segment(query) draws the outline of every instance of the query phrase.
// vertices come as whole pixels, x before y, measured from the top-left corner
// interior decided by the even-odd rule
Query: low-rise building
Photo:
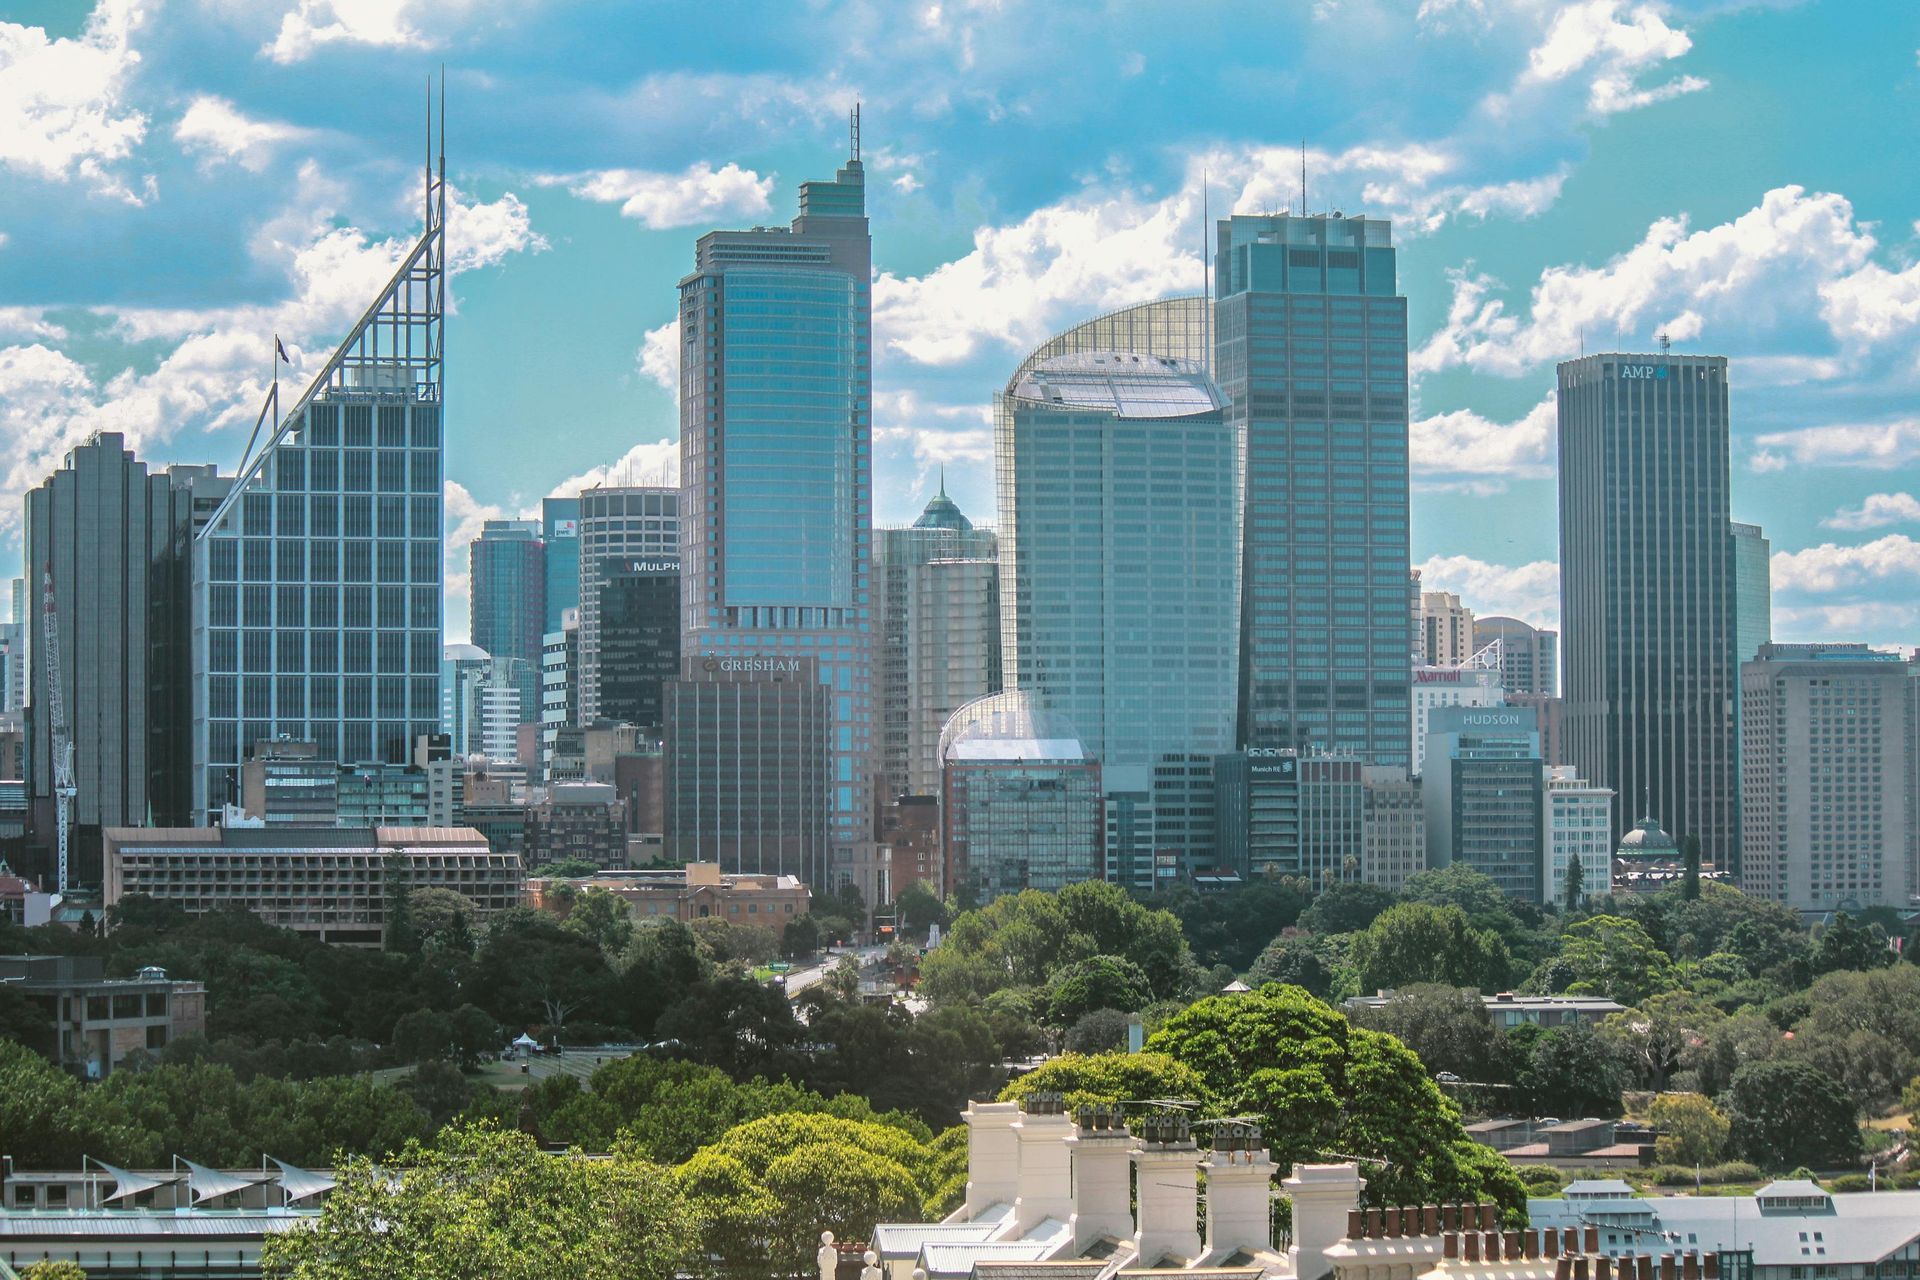
[[[131,978],[107,979],[101,956],[15,956],[0,956],[0,987],[21,994],[45,1016],[45,1038],[30,1046],[67,1071],[97,1079],[111,1073],[129,1053],[142,1050],[156,1052],[182,1036],[200,1034],[205,1031],[205,988],[201,982],[170,979],[163,968],[144,968]]]
[[[519,905],[524,885],[524,867],[517,853],[495,851],[480,832],[471,828],[380,827],[366,828],[109,828],[105,833],[106,907],[133,893],[174,902],[193,915],[238,906],[270,923],[336,943],[377,945],[382,941],[387,901],[396,888],[444,887],[470,898],[482,919]]]
[[[559,861],[585,861],[604,868],[624,867],[629,863],[625,808],[613,785],[605,783],[557,783],[548,788],[546,797],[526,809],[523,859],[532,870]]]
[[[1577,769],[1548,765],[1545,783],[1547,812],[1543,884],[1546,903],[1566,907],[1569,867],[1577,861],[1581,870],[1582,900],[1610,892],[1612,859],[1610,852],[1612,790],[1579,778]]]
[[[943,846],[947,855],[948,892],[963,888],[981,902],[1029,888],[1052,891],[1104,875],[1105,817],[1100,763],[1088,757],[1078,736],[1059,714],[1038,706],[1025,690],[1013,690],[977,699],[956,711],[943,734],[940,753],[943,764]]]
[[[1495,1029],[1506,1030],[1525,1024],[1549,1028],[1582,1024],[1595,1025],[1611,1014],[1622,1012],[1625,1006],[1604,997],[1558,995],[1520,995],[1509,992],[1481,996]],[[1395,998],[1395,993],[1388,991],[1369,996],[1356,996],[1344,1001],[1347,1010],[1382,1007]]]
[[[1361,874],[1364,881],[1398,893],[1412,876],[1427,869],[1426,838],[1421,778],[1409,777],[1407,769],[1397,766],[1365,766],[1361,771],[1363,800]]]
[[[717,863],[692,863],[670,870],[635,870],[610,872],[583,880],[563,881],[536,879],[529,882],[529,900],[538,908],[559,913],[573,900],[554,893],[554,886],[567,883],[576,893],[590,887],[614,893],[630,903],[635,919],[670,918],[684,922],[712,918],[779,929],[792,920],[810,913],[811,894],[807,886],[794,875],[723,873]]]

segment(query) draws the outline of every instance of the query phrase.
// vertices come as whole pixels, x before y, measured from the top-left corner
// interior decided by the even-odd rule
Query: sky
[[[676,473],[671,321],[701,231],[790,220],[801,180],[829,177],[847,155],[847,109],[861,102],[874,245],[876,520],[909,522],[940,483],[980,523],[994,522],[989,400],[1023,356],[1052,333],[1104,310],[1201,288],[1205,198],[1212,215],[1298,207],[1304,144],[1310,208],[1390,217],[1412,319],[1414,560],[1429,589],[1457,590],[1474,609],[1552,624],[1558,610],[1553,365],[1584,350],[1650,351],[1663,331],[1678,350],[1732,359],[1733,517],[1763,525],[1773,542],[1774,639],[1920,644],[1920,63],[1920,5],[1907,0],[1205,0],[1061,5],[1020,0],[712,0],[704,6],[589,0],[0,0],[0,492],[23,494],[96,430],[121,431],[148,462],[238,462],[281,335],[299,373],[317,370],[418,233],[426,82],[445,67],[453,314],[447,334],[448,640],[467,634],[466,546],[485,518],[529,513],[542,497],[605,479],[657,482]],[[0,499],[0,569],[18,565],[22,501]]]

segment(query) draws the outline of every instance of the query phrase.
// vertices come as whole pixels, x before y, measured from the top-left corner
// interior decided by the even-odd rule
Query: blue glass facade
[[[1238,736],[1242,747],[1316,749],[1355,754],[1370,764],[1407,765],[1410,745],[1408,393],[1406,300],[1398,294],[1389,222],[1358,217],[1263,215],[1220,220],[1216,261],[1216,374],[1242,447],[1242,574]]]
[[[562,631],[565,610],[578,608],[580,604],[580,534],[581,499],[573,498],[544,498],[542,505],[542,535],[545,546],[545,601],[543,634]]]
[[[861,870],[871,856],[873,827],[872,626],[870,599],[871,515],[871,344],[870,245],[861,162],[854,158],[830,180],[802,184],[799,215],[790,227],[710,232],[698,241],[695,271],[680,283],[683,654],[721,657],[775,654],[814,660],[832,702],[832,880],[872,885]]]
[[[545,614],[545,551],[537,521],[491,520],[484,522],[482,535],[469,546],[470,590],[470,641],[494,658],[519,658],[538,667]]]

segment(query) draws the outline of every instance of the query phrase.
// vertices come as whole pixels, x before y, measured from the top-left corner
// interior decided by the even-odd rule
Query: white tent
[[[181,1158],[175,1157],[178,1162],[188,1169],[188,1184],[194,1204],[199,1204],[207,1200],[245,1189],[254,1184],[252,1180],[231,1174]]]
[[[295,1166],[268,1155],[269,1160],[280,1169],[280,1181],[287,1203],[303,1200],[334,1188],[337,1184],[333,1178]]]
[[[90,1163],[106,1172],[114,1178],[116,1185],[113,1193],[101,1198],[99,1202],[104,1204],[126,1199],[156,1188],[171,1180],[136,1173],[90,1158]]]
[[[540,1047],[540,1042],[524,1032],[513,1041],[511,1047],[517,1048]]]

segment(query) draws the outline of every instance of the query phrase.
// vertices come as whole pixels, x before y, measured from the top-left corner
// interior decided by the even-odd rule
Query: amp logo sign
[[[1668,376],[1668,368],[1664,365],[1642,364],[1625,364],[1620,367],[1620,379],[1625,380],[1665,380]]]

